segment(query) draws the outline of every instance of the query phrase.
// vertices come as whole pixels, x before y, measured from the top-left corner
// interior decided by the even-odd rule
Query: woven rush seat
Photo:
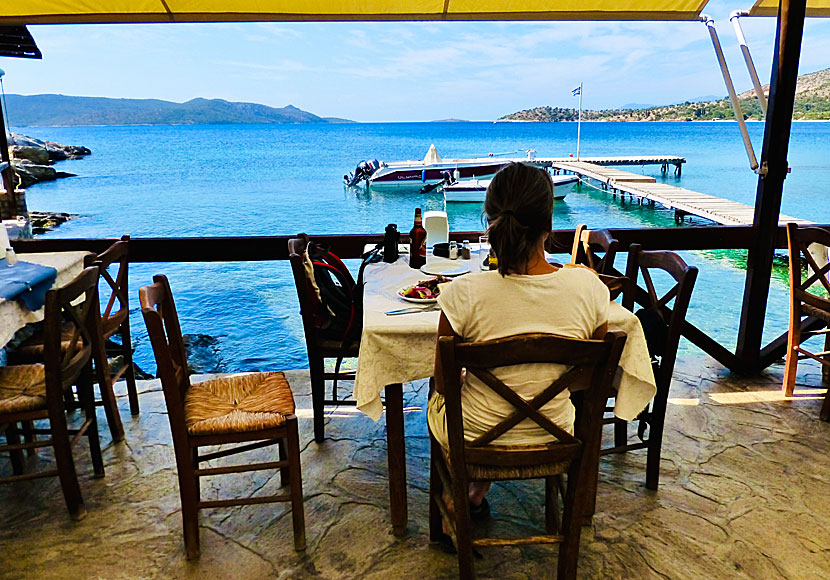
[[[193,384],[186,394],[185,403],[185,420],[189,435],[207,435],[254,431],[282,426],[285,422],[285,417],[294,413],[295,404],[289,383],[282,372],[265,372],[216,378],[201,383]]]
[[[37,364],[21,365],[0,367],[0,414],[39,410],[47,408],[45,369],[44,365]]]
[[[469,480],[480,480],[484,481],[506,479],[532,479],[563,474],[567,473],[570,466],[570,461],[524,466],[505,466],[467,463],[466,467]],[[490,446],[486,448],[496,452],[515,452],[524,451],[543,452],[556,447],[558,443],[547,445],[503,446]],[[443,457],[448,467],[451,467],[449,449],[441,445]]]
[[[12,351],[8,355],[10,362],[16,363],[39,362],[43,360],[44,352],[44,334],[39,332],[25,340]],[[80,337],[75,334],[75,326],[69,322],[63,322],[61,326],[61,351],[64,352],[69,349],[70,344],[74,337],[80,346],[81,342]]]

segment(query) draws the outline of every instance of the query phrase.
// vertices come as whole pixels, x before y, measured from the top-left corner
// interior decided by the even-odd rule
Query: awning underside
[[[0,14],[0,24],[75,23],[257,21],[453,20],[696,20],[707,0],[425,0],[28,0],[24,2],[8,2]]]
[[[779,0],[757,0],[749,12],[751,16],[777,16],[778,12]],[[807,0],[806,16],[811,17],[830,17],[830,0]]]

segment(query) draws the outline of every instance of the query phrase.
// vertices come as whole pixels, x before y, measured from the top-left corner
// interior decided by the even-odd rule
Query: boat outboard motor
[[[354,186],[365,180],[368,180],[380,166],[379,160],[375,159],[370,161],[361,161],[357,166],[353,174],[344,175],[344,180],[347,186]]]

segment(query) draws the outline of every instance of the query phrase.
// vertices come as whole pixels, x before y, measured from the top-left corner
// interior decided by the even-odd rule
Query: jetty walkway
[[[611,190],[613,194],[627,195],[641,203],[645,201],[651,204],[658,203],[669,209],[675,209],[675,221],[682,222],[686,215],[692,215],[706,219],[722,225],[752,225],[755,210],[752,206],[670,185],[657,182],[654,177],[629,172],[595,163],[585,158],[578,161],[565,160],[552,162],[551,167],[558,173],[567,173],[598,182],[603,189]],[[779,223],[795,222],[801,225],[811,224],[812,222],[780,214]]]

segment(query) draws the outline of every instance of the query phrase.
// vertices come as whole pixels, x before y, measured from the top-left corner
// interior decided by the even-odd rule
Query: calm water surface
[[[406,123],[396,124],[175,126],[26,128],[17,130],[35,137],[90,147],[94,154],[82,160],[61,162],[57,168],[79,176],[29,188],[28,202],[32,210],[65,211],[82,215],[51,233],[47,237],[190,236],[286,235],[299,233],[381,233],[388,222],[397,223],[402,231],[409,230],[414,207],[443,210],[443,196],[345,190],[341,178],[362,159],[421,159],[432,142],[444,157],[476,156],[533,148],[539,156],[566,156],[576,149],[576,124],[487,123]],[[132,307],[137,308],[137,289],[161,271],[170,277],[185,332],[215,335],[226,371],[306,367],[306,357],[295,292],[288,262],[239,263],[131,265]],[[754,202],[757,177],[750,171],[736,126],[731,123],[584,123],[580,155],[680,155],[688,158],[681,178],[660,175],[659,167],[627,168],[682,187],[750,204]],[[701,269],[688,318],[727,345],[734,345],[745,273],[743,252],[686,252],[683,257]],[[793,127],[789,161],[793,169],[784,189],[783,214],[830,224],[830,204],[826,203],[829,175],[830,123],[795,123]],[[675,226],[672,211],[621,203],[604,192],[582,186],[555,207],[555,228],[568,228],[582,222],[593,228]],[[788,316],[786,270],[779,266],[774,273],[765,336],[766,341],[785,331]],[[481,206],[449,207],[450,228],[456,230],[481,230]],[[132,328],[138,342],[136,361],[151,373],[155,367],[140,315],[136,311]],[[762,141],[762,124],[749,124],[757,149]]]

